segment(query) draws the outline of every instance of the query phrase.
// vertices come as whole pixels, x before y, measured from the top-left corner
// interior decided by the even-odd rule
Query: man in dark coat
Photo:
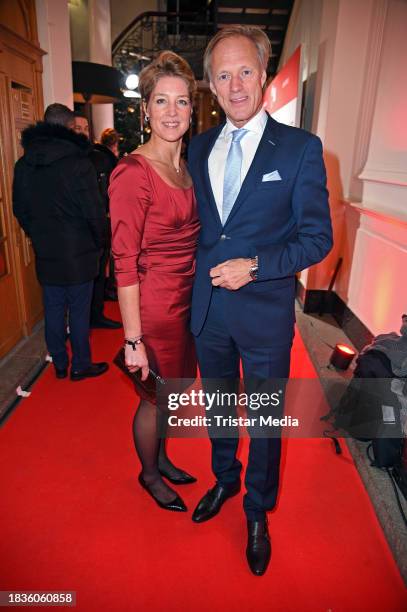
[[[23,156],[16,162],[13,189],[13,211],[20,224],[31,240],[35,252],[37,277],[43,289],[45,320],[45,334],[48,351],[52,357],[57,378],[67,377],[68,359],[65,340],[66,334],[65,316],[68,309],[71,346],[72,350],[71,381],[101,375],[109,368],[107,363],[91,363],[89,336],[89,318],[94,278],[98,275],[100,254],[106,242],[106,217],[99,193],[95,170],[88,157],[89,140],[73,131],[74,116],[72,110],[61,104],[52,104],[46,109],[44,121],[26,129],[22,135]]]
[[[115,329],[121,328],[122,324],[109,318],[104,315],[104,305],[106,286],[106,267],[109,259],[110,251],[110,220],[108,216],[109,210],[109,203],[108,190],[110,175],[116,165],[118,160],[116,156],[107,146],[97,143],[93,143],[89,151],[89,156],[95,168],[100,192],[107,216],[106,220],[108,227],[108,240],[101,254],[99,270],[98,276],[95,279],[91,304],[90,325],[92,328]],[[79,112],[75,112],[75,118],[74,129],[78,134],[82,134],[89,139],[89,126],[88,119]]]

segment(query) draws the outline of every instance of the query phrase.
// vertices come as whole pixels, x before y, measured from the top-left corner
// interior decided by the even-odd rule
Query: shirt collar
[[[266,112],[263,107],[261,110],[244,125],[244,129],[262,136],[268,117]],[[226,123],[223,132],[223,137],[226,139],[231,136],[232,132],[237,129],[235,125],[227,118]]]

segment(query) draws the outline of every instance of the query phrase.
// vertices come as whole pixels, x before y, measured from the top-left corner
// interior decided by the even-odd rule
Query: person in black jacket
[[[71,380],[78,380],[103,374],[108,368],[108,363],[92,363],[89,340],[89,321],[93,282],[98,273],[100,254],[106,243],[106,216],[99,192],[95,170],[88,157],[89,140],[73,131],[74,116],[72,110],[61,104],[52,104],[46,109],[44,121],[28,128],[22,133],[22,144],[25,154],[16,162],[13,187],[13,211],[21,226],[31,239],[35,255],[37,277],[43,289],[45,320],[45,335],[48,350],[53,360],[57,378],[67,377],[68,359],[65,340],[66,336],[65,316],[68,309],[71,347],[72,351]]]
[[[107,146],[97,143],[93,143],[89,151],[89,157],[94,166],[96,171],[100,194],[105,208],[108,228],[108,240],[101,254],[99,272],[94,282],[93,294],[91,303],[90,320],[90,328],[117,329],[122,327],[121,323],[104,316],[104,303],[106,287],[106,269],[110,253],[110,234],[109,203],[108,190],[110,175],[116,165],[118,160],[116,156]],[[75,112],[75,118],[74,129],[78,134],[82,134],[89,139],[89,125],[88,120],[81,112]]]
[[[106,176],[105,181],[106,188],[105,193],[108,214],[109,228],[110,230],[110,221],[109,204],[108,189],[111,173],[118,163],[119,157],[119,134],[114,128],[106,128],[101,134],[100,139],[100,143],[94,143],[94,151],[105,159],[104,165],[106,169],[104,171]],[[110,250],[110,244],[109,242],[108,255],[108,275],[105,279],[104,286],[104,300],[114,301],[118,301],[116,281],[114,271],[114,262]],[[111,229],[109,232],[109,239],[111,239]],[[94,162],[95,168],[98,165]],[[92,323],[92,315],[91,317],[91,325]],[[92,158],[91,152],[91,160],[94,161]]]

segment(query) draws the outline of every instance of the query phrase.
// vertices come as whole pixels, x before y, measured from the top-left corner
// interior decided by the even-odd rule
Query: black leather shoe
[[[162,502],[153,494],[148,485],[144,480],[140,473],[138,479],[140,484],[148,493],[154,500],[158,505],[160,507],[166,510],[181,512],[186,512],[187,508],[185,504],[181,498],[177,494],[175,499],[168,502]]]
[[[102,316],[97,319],[91,320],[90,325],[91,328],[96,329],[118,329],[122,328],[122,323],[117,321],[112,320],[104,316]]]
[[[196,478],[184,471],[177,468],[177,473],[178,471],[179,476],[175,477],[171,476],[163,469],[159,469],[159,473],[169,481],[176,485],[180,485],[191,484],[197,482]]]
[[[86,378],[90,378],[99,376],[103,374],[107,371],[109,367],[108,363],[104,362],[100,362],[98,363],[93,363],[87,368],[83,370],[71,370],[70,379],[73,381],[78,381],[82,380]]]
[[[247,521],[248,537],[246,556],[250,569],[254,575],[259,576],[264,574],[268,566],[271,556],[271,545],[269,536],[267,519],[260,521]]]
[[[232,496],[237,495],[240,491],[240,481],[237,481],[237,483],[227,486],[216,483],[214,487],[207,492],[198,504],[192,516],[192,520],[197,523],[201,523],[210,519],[217,515],[225,501]]]
[[[63,379],[67,377],[68,372],[67,368],[58,368],[55,366],[54,366],[56,378],[59,379]]]

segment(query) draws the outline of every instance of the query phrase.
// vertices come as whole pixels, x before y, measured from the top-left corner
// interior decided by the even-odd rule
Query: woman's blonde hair
[[[172,51],[163,51],[156,59],[142,70],[140,74],[139,87],[141,96],[147,104],[152,92],[160,78],[169,76],[172,77],[178,77],[184,80],[187,85],[190,99],[192,103],[196,92],[196,84],[193,72],[187,61]]]

